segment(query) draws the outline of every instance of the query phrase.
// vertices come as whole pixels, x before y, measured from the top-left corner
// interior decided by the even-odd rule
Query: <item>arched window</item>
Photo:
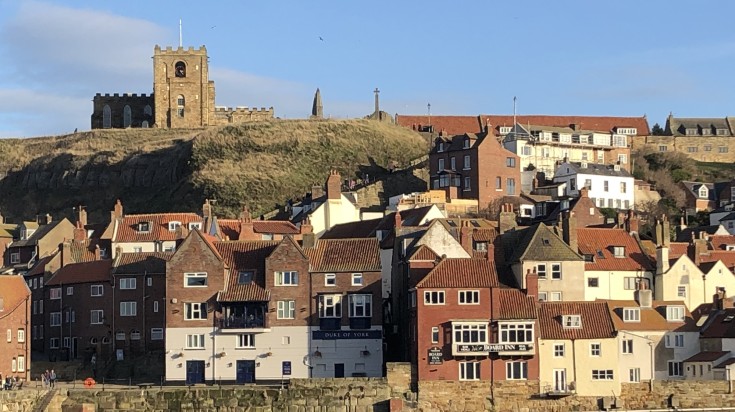
[[[146,105],[144,108],[144,115],[148,116],[152,116],[152,109],[150,105]]]
[[[185,99],[183,95],[179,95],[177,98],[177,112],[179,117],[184,117],[185,101]]]
[[[123,127],[126,128],[130,127],[132,122],[132,113],[131,109],[129,105],[125,105],[124,108],[123,123]]]
[[[147,120],[143,120],[145,121],[142,121],[141,127],[144,128],[148,128],[149,126],[149,122]]]
[[[108,104],[103,107],[103,123],[102,127],[105,128],[111,128],[111,110]]]
[[[95,345],[98,343],[98,339],[95,337],[91,337],[89,341],[90,344]]]
[[[110,344],[110,338],[108,336],[104,336],[102,339],[102,343],[105,344]]]
[[[179,61],[175,63],[175,77],[177,77],[181,78],[186,77],[186,66],[184,62],[180,61]]]

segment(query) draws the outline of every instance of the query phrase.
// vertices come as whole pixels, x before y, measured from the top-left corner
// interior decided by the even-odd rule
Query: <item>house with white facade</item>
[[[349,222],[353,222],[362,220],[360,209],[357,203],[357,194],[353,192],[342,193],[342,184],[340,175],[336,170],[332,170],[326,181],[326,191],[320,186],[314,187],[308,198],[292,206],[289,220],[298,226],[303,221],[308,218],[317,238],[336,225]]]
[[[574,162],[586,162],[604,164],[618,163],[624,165],[628,163],[630,156],[631,135],[636,135],[638,131],[634,128],[618,128],[614,131],[600,131],[584,130],[582,125],[570,125],[566,127],[560,127],[516,124],[504,137],[503,144],[506,149],[520,156],[521,170],[527,170],[532,164],[535,169],[543,172],[550,176],[554,174],[559,163],[567,159]]]
[[[563,161],[557,168],[553,178],[554,182],[567,182],[567,196],[578,197],[580,188],[587,188],[589,196],[599,208],[631,209],[634,205],[634,177],[622,166],[618,164],[608,165],[583,161],[579,162]]]

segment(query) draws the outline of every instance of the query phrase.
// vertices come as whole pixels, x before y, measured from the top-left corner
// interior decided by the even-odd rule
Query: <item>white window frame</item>
[[[554,357],[564,357],[565,355],[565,344],[563,343],[555,343],[553,346],[553,351]]]
[[[50,315],[50,326],[54,327],[55,326],[61,326],[61,322],[62,318],[61,312],[51,312]]]
[[[629,382],[640,382],[640,368],[629,368]]]
[[[547,301],[547,292],[543,291],[544,292],[539,291],[541,292],[538,292],[538,300],[542,302],[545,301]]]
[[[104,320],[104,311],[99,309],[95,309],[90,311],[90,324],[95,325],[99,324],[103,324]]]
[[[298,286],[299,282],[299,276],[298,271],[276,271],[274,274],[274,286]]]
[[[12,338],[13,334],[12,329],[7,329],[7,341],[8,343],[12,342]]]
[[[431,332],[431,343],[434,344],[438,344],[439,342],[440,335],[440,331],[439,327],[432,327]]]
[[[480,304],[480,290],[459,290],[458,293],[458,305],[476,305]]]
[[[72,296],[74,291],[74,287],[72,286],[68,286],[66,289],[66,295],[68,296]]]
[[[452,322],[452,340],[454,344],[487,344],[489,336],[489,328],[487,323],[481,322]]]
[[[120,317],[132,317],[137,316],[137,301],[120,301]]]
[[[156,300],[154,300],[153,303],[153,311],[154,313],[158,313],[159,311],[159,302]]]
[[[667,376],[670,377],[680,377],[684,376],[684,371],[683,362],[681,361],[676,361],[671,360],[667,361]],[[671,371],[675,372],[679,371],[678,372],[678,374],[672,374]]]
[[[51,288],[49,291],[50,300],[54,300],[61,299],[61,289],[60,287],[58,288]]]
[[[120,278],[119,281],[119,288],[122,290],[135,290],[137,286],[137,280],[138,279],[130,277],[132,278]]]
[[[688,289],[686,285],[679,285],[677,288],[677,297],[682,298],[686,298],[687,296],[687,289]]]
[[[459,362],[459,381],[479,381],[481,378],[480,374],[481,370],[481,362],[477,361],[469,361],[465,362]]]
[[[551,279],[554,280],[561,280],[562,278],[562,266],[560,262],[555,262],[550,264],[551,268]]]
[[[185,272],[184,275],[184,288],[202,288],[208,286],[208,274],[205,272]],[[190,283],[190,281],[200,282],[203,278],[203,284]]]
[[[373,306],[372,301],[372,294],[349,294],[348,297],[349,313],[349,317],[353,318],[356,317],[361,318],[365,318],[372,317],[373,312],[372,311]]]
[[[547,277],[547,264],[545,263],[541,263],[536,265],[536,269],[537,275],[539,279],[546,279]]]
[[[563,319],[563,327],[566,328],[581,328],[582,326],[581,315],[564,315],[562,321]]]
[[[277,319],[295,319],[295,300],[281,300],[277,302]]]
[[[433,291],[424,291],[424,305],[445,305],[446,300],[445,299],[445,290],[435,290]]]
[[[139,330],[135,329],[132,329],[130,333],[130,339],[133,340],[140,340],[141,338],[141,334]]]
[[[249,333],[245,333],[243,334],[238,334],[236,338],[236,344],[235,349],[255,349],[255,334]]]
[[[162,328],[151,328],[151,340],[163,340],[164,336],[164,329]]]
[[[623,308],[623,320],[626,322],[640,322],[640,308]]]
[[[633,354],[634,352],[634,343],[633,339],[625,339],[621,340],[621,353],[626,355]]]
[[[52,349],[58,349],[59,347],[60,342],[59,338],[53,337],[49,339],[49,348]]]
[[[20,254],[19,252],[15,252],[10,254],[10,263],[12,264],[16,264],[20,263]]]
[[[90,285],[90,296],[93,297],[102,297],[104,294],[104,285],[96,284],[98,285]]]
[[[463,170],[470,170],[471,168],[471,160],[470,155],[465,155],[464,158],[463,162],[464,162],[463,166]]]
[[[21,328],[20,327],[17,331],[17,342],[20,343],[24,343],[25,341],[25,329]]]
[[[185,302],[184,305],[185,312],[184,315],[184,320],[207,320],[207,302]]]
[[[552,291],[549,296],[550,296],[549,302],[550,301],[562,301],[562,296],[563,296],[561,291]]]
[[[665,337],[665,348],[683,348],[685,345],[685,335],[682,333],[668,333]]]
[[[331,287],[335,287],[336,285],[336,274],[334,273],[325,273],[324,278],[324,286]]]
[[[178,227],[179,227],[183,224],[179,221],[171,221],[169,222],[168,223],[168,230],[171,231],[176,231]]]
[[[590,344],[590,356],[593,357],[600,357],[601,355],[601,350],[602,346],[600,342],[593,342],[591,343]]]
[[[591,371],[592,375],[592,380],[614,380],[614,372],[612,369],[600,370],[595,369]]]
[[[682,322],[685,320],[686,312],[684,306],[667,306],[666,313],[667,321],[672,322]]]
[[[195,229],[200,230],[201,230],[202,226],[202,223],[200,222],[189,222],[188,224],[188,228],[190,231]]]
[[[533,322],[500,322],[498,325],[499,332],[498,333],[498,343],[505,344],[533,344],[535,331],[534,324]]]
[[[364,281],[363,274],[361,273],[352,273],[351,278],[351,285],[354,286],[362,286],[364,285]]]
[[[506,361],[506,380],[528,380],[528,361],[521,361],[515,360],[513,361]]]
[[[205,334],[186,334],[186,343],[185,349],[192,349],[201,350],[205,349]]]
[[[342,318],[342,294],[320,294],[318,300],[319,319],[328,318]]]
[[[126,333],[123,331],[119,331],[115,333],[115,340],[118,341],[124,341],[126,338]]]

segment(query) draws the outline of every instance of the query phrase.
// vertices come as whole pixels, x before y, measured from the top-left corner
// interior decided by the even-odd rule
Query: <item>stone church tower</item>
[[[156,45],[154,51],[153,62],[154,66],[153,87],[155,107],[155,124],[162,128],[193,128],[206,126],[214,124],[215,97],[214,82],[209,80],[208,56],[205,45],[198,49],[180,47],[176,49],[168,47],[163,51],[160,46]]]

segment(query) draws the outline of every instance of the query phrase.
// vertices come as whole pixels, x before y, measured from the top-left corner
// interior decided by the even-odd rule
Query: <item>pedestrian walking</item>
[[[51,388],[53,389],[55,386],[55,382],[57,378],[55,371],[52,369],[50,374],[49,377],[49,383]]]

